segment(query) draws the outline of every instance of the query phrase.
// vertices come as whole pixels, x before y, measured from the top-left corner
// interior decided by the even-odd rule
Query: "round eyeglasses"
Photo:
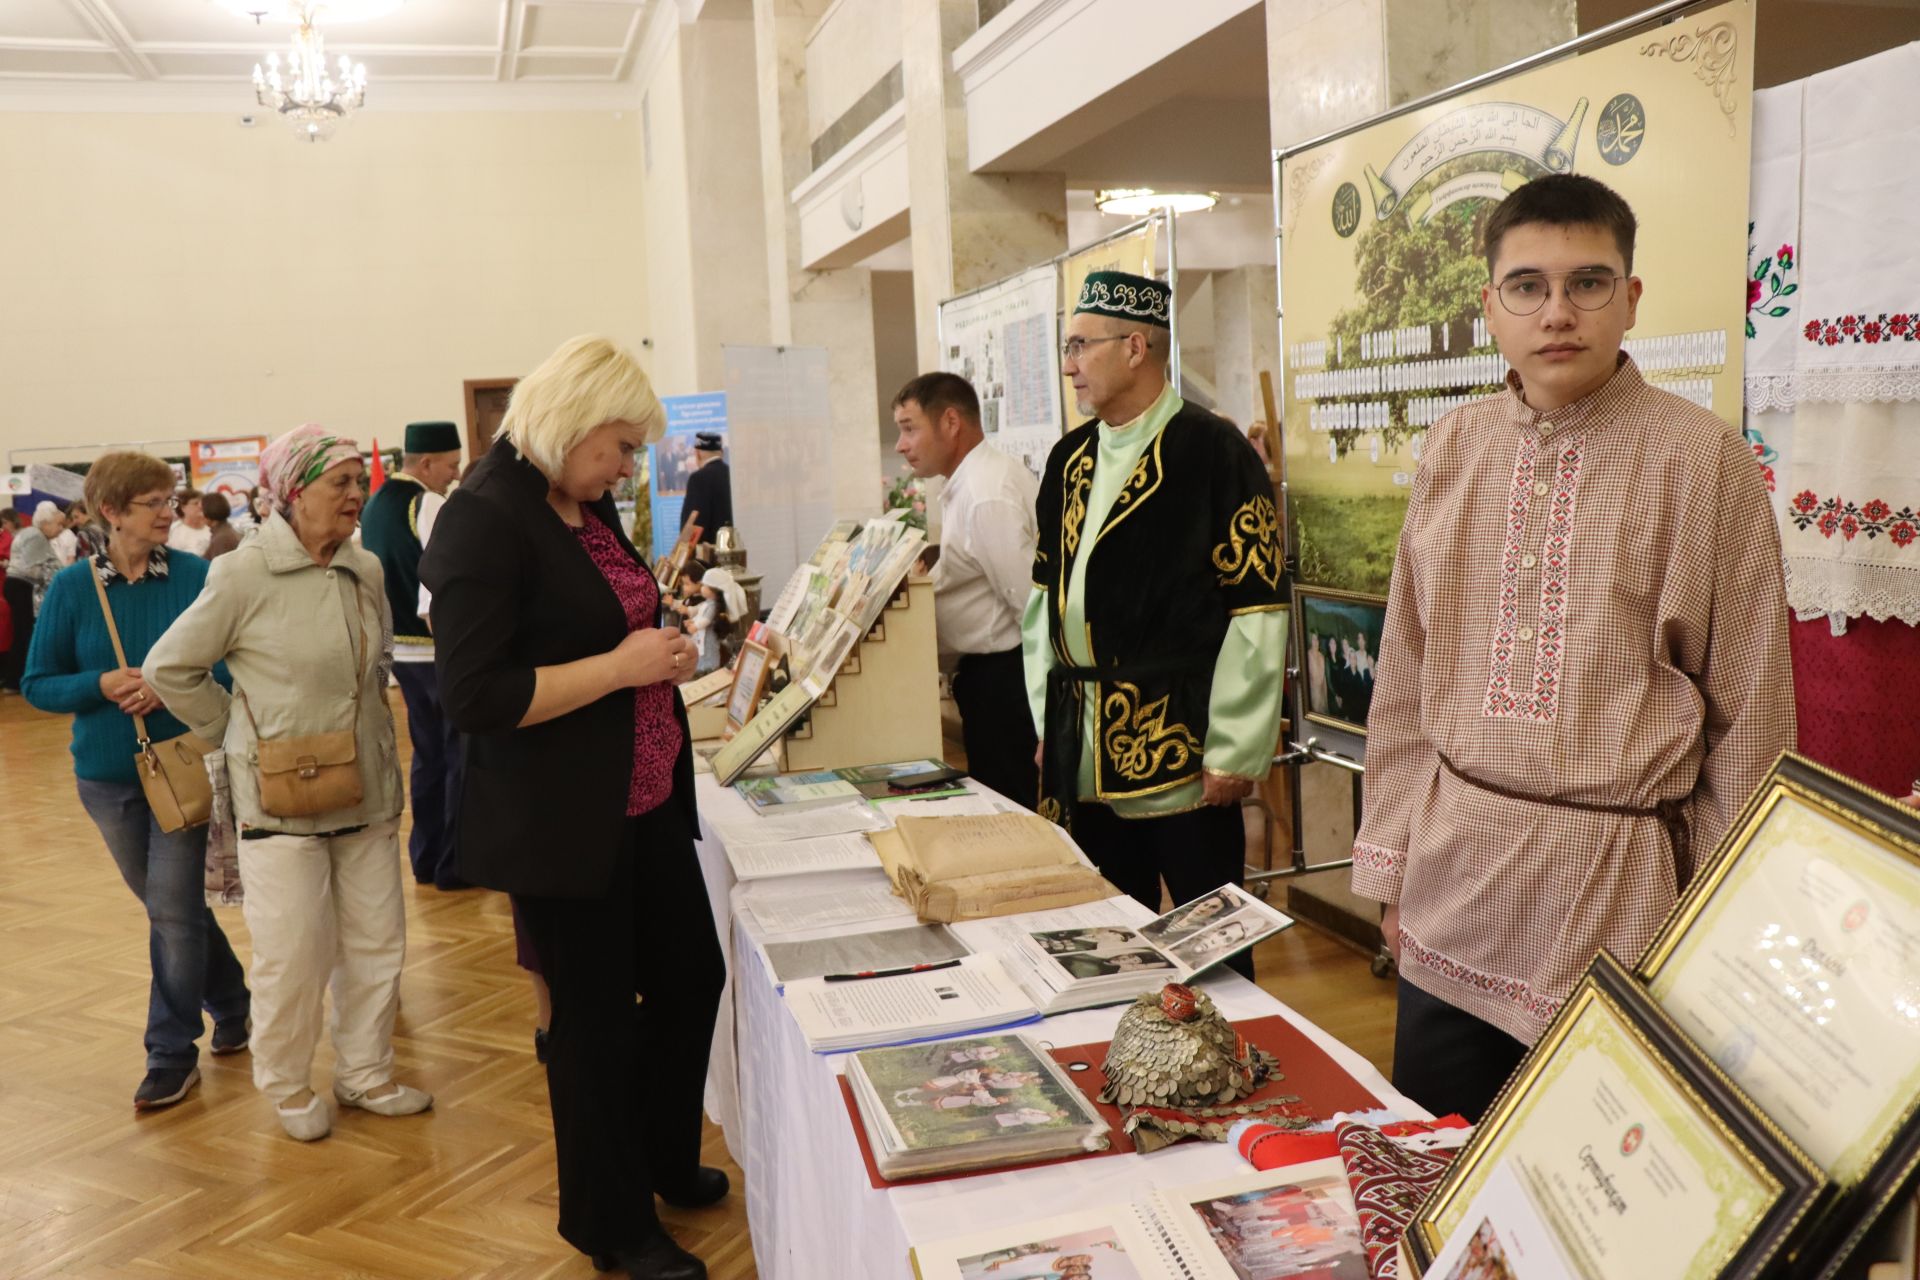
[[[1563,291],[1570,304],[1583,311],[1597,311],[1604,308],[1614,299],[1621,276],[1605,268],[1584,268],[1564,272],[1528,273],[1510,276],[1499,283],[1496,292],[1504,308],[1516,317],[1536,314],[1546,303],[1552,292],[1551,281],[1563,279]]]

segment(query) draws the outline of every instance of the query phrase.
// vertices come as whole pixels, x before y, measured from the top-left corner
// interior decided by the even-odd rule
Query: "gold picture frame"
[[[1827,1184],[1822,1172],[1664,1014],[1621,964],[1603,949],[1494,1102],[1443,1179],[1415,1214],[1404,1239],[1416,1276],[1424,1273],[1454,1230],[1472,1229],[1463,1216],[1493,1169],[1510,1160],[1547,1217],[1581,1274],[1649,1280],[1749,1280],[1767,1273]],[[1611,1231],[1609,1270],[1601,1270],[1583,1232]]]
[[[1884,1214],[1911,1196],[1920,1180],[1920,994],[1913,989],[1920,970],[1920,813],[1802,757],[1786,752],[1777,761],[1634,967],[1657,1004],[1800,1143],[1832,1179],[1834,1191],[1797,1247],[1796,1275],[1832,1278]],[[1828,1063],[1845,1069],[1844,1080],[1833,1079]]]
[[[1364,738],[1367,732],[1366,721],[1373,693],[1373,675],[1385,622],[1386,598],[1328,588],[1294,585],[1292,608],[1300,698],[1304,719]]]
[[[736,663],[726,702],[726,737],[731,738],[755,715],[772,674],[774,658],[768,647],[759,641],[749,639],[743,641]]]

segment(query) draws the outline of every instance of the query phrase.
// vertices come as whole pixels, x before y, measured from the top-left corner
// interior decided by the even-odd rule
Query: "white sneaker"
[[[329,1136],[333,1111],[324,1098],[315,1094],[304,1107],[292,1111],[282,1106],[276,1106],[275,1113],[283,1128],[290,1137],[302,1141],[313,1141]]]
[[[429,1109],[433,1104],[433,1095],[407,1085],[396,1085],[397,1093],[377,1098],[368,1097],[374,1090],[355,1091],[346,1089],[336,1083],[333,1092],[343,1106],[351,1106],[389,1117],[415,1114]]]

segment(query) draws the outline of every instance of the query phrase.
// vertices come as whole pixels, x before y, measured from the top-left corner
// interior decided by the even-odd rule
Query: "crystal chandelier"
[[[343,55],[332,72],[326,65],[323,36],[313,26],[315,3],[299,4],[297,25],[283,71],[279,54],[269,52],[264,68],[257,63],[252,76],[258,104],[276,110],[294,126],[297,137],[309,142],[326,141],[337,124],[364,104],[367,78],[366,68]]]

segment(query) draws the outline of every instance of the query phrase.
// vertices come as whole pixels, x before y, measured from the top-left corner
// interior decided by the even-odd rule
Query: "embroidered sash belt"
[[[1477,789],[1505,799],[1572,811],[1628,817],[1657,819],[1665,829],[1674,865],[1676,892],[1685,890],[1688,880],[1690,832],[1683,799],[1662,800],[1650,807],[1608,805],[1578,801],[1508,788],[1482,780],[1458,768],[1444,753],[1436,752],[1442,766],[1458,780]]]
[[[1046,694],[1041,785],[1042,814],[1071,832],[1073,814],[1078,802],[1078,775],[1082,748],[1079,686],[1118,681],[1141,682],[1196,669],[1212,669],[1212,655],[1202,660],[1184,656],[1097,667],[1059,665],[1049,669]]]

